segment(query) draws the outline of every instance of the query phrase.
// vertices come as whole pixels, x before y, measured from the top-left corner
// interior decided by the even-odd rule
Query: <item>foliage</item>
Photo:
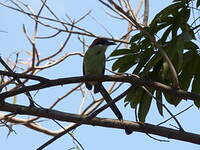
[[[167,7],[157,14],[148,26],[143,29],[155,38],[165,51],[170,59],[176,70],[180,84],[180,88],[187,91],[191,84],[191,91],[196,93],[200,93],[200,72],[198,68],[198,64],[200,64],[199,48],[195,40],[195,31],[198,26],[194,22],[189,24],[191,15],[191,9],[190,4],[191,0],[174,0],[172,4]],[[144,35],[145,34],[141,32],[132,36],[130,43],[130,48],[126,49],[118,49],[114,51],[111,55],[111,57],[120,56],[113,64],[112,69],[114,71],[118,70],[118,72],[126,72],[132,70],[132,74],[138,74],[142,78],[151,81],[157,81],[170,86],[172,85],[172,79],[168,64],[166,62],[163,58],[158,49],[156,49],[154,45],[149,38]],[[138,116],[140,121],[144,122],[147,114],[148,114],[152,100],[152,96],[154,93],[157,100],[157,107],[160,115],[163,115],[162,99],[164,95],[168,103],[176,106],[180,103],[181,99],[173,96],[162,93],[153,89],[149,89],[145,90],[141,87],[136,87],[133,85],[132,89],[125,98],[125,102],[130,103],[131,107],[134,108],[139,107],[138,112]],[[199,103],[195,101],[195,106],[200,107]],[[198,0],[196,6],[199,7],[200,1]],[[151,93],[147,93],[148,90]]]

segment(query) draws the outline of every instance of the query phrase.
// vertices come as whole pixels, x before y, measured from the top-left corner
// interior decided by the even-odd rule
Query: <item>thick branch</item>
[[[135,131],[139,132],[152,134],[157,135],[168,138],[173,139],[184,141],[197,144],[200,144],[200,135],[191,133],[189,132],[185,132],[168,128],[160,126],[158,126],[150,124],[143,124],[135,122],[128,121],[124,121],[122,122],[118,120],[101,118],[95,118],[93,119],[88,121],[83,124],[89,125],[105,127],[111,128],[122,129],[126,126]],[[4,105],[0,105],[0,110],[2,111],[6,111],[15,113],[23,115],[30,115],[42,117],[51,119],[55,119],[61,121],[73,122],[77,123],[84,119],[85,117],[83,116],[74,114],[66,113],[60,111],[44,109],[36,108],[32,108],[24,106],[12,104],[5,103]]]
[[[5,71],[0,70],[0,75],[2,75],[11,77],[16,78],[21,78],[35,80],[40,82],[44,82],[49,79],[40,76],[32,75],[31,75],[20,73],[11,72]]]
[[[24,92],[37,90],[50,87],[62,85],[69,84],[92,81],[97,81],[101,82],[110,81],[122,82],[127,83],[134,84],[147,87],[170,94],[176,97],[183,99],[196,100],[200,101],[200,94],[189,92],[179,89],[174,88],[161,83],[157,82],[146,81],[138,77],[133,75],[131,76],[122,76],[118,75],[110,76],[106,75],[104,76],[100,75],[96,75],[94,76],[82,76],[65,78],[53,79],[52,80],[48,79],[41,79],[46,82],[44,82],[24,87],[11,91],[4,92],[0,94],[0,99],[4,99],[12,96],[24,93]],[[22,75],[21,77],[18,73],[18,77],[21,78],[27,78],[27,80],[30,76],[32,79],[31,75],[26,75],[28,76]]]

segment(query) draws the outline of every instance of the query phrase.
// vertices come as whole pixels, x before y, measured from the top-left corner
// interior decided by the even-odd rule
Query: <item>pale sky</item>
[[[86,150],[106,150],[113,149],[117,150],[126,149],[153,149],[155,150],[160,149],[164,150],[175,149],[200,150],[198,146],[193,144],[174,140],[170,140],[167,142],[160,142],[152,139],[142,133],[135,132],[127,137],[123,130],[89,126],[84,125],[75,130],[74,135]],[[67,20],[66,15],[67,14],[73,18],[77,18],[92,10],[91,16],[96,18],[98,22],[102,24],[111,32],[113,36],[117,38],[121,36],[121,32],[126,31],[126,23],[122,21],[111,19],[104,12],[109,10],[97,1],[93,0],[89,0],[85,1],[81,0],[66,1],[62,0],[48,0],[48,4],[61,19]],[[0,19],[1,17],[0,29],[9,32],[7,33],[0,33],[1,44],[0,47],[0,55],[4,58],[17,51],[24,51],[31,50],[31,46],[26,39],[22,30],[22,26],[24,23],[30,35],[32,34],[33,28],[32,21],[26,16],[4,7],[0,5]],[[17,134],[13,133],[7,138],[8,130],[4,127],[0,128],[0,141],[2,149],[11,150],[15,149],[26,150],[33,150],[51,138],[51,137],[35,131],[28,129],[20,125],[18,125],[13,127]],[[56,67],[40,73],[39,75],[51,78],[58,78],[82,75],[82,58],[77,56],[65,61]],[[199,124],[200,120],[199,117],[194,118],[193,116],[198,116],[199,112],[197,108],[194,107],[178,117],[177,117],[186,131],[194,132],[198,134],[200,131]],[[35,97],[40,104],[47,107],[50,102],[54,101],[58,97],[62,95],[72,87],[70,86],[62,86],[58,91],[58,87],[39,91],[36,97]],[[41,56],[45,56],[53,52],[60,45],[67,34],[63,34],[61,37],[50,40],[38,40],[37,43]],[[75,93],[55,108],[67,112],[77,112],[80,104],[80,96]],[[67,150],[74,146],[71,136],[66,135],[61,138],[46,148],[46,150]],[[77,25],[79,25],[93,32],[98,35],[105,36],[109,36],[102,27],[98,24],[90,17],[84,21]],[[147,118],[148,123],[156,124],[168,118],[170,115],[164,112],[164,118],[159,115],[154,102],[153,104]],[[158,11],[167,6],[172,1],[168,0],[162,0],[160,1],[150,0],[150,21]],[[77,40],[77,35],[73,35],[68,46],[66,47],[65,52],[71,52],[82,51],[82,45]],[[134,121],[134,111],[129,108],[131,107],[124,108],[123,100],[122,100],[117,104],[125,117],[125,119]],[[189,101],[184,101],[176,107],[167,104],[168,108],[175,114],[193,103]],[[36,13],[40,4],[39,0],[32,1],[24,0],[23,2],[28,3]],[[39,26],[39,32],[38,36],[50,35],[55,32]],[[115,117],[110,110],[107,110],[98,116],[114,118]],[[53,129],[60,129],[53,121],[49,121],[48,123],[41,123]],[[90,44],[93,39],[86,37],[87,43]],[[18,99],[21,103],[27,104],[19,96]],[[174,121],[165,124],[167,127],[170,124],[176,125]],[[22,56],[24,58],[28,57],[25,51]],[[168,140],[162,137],[154,136],[152,136],[161,139]],[[49,16],[44,11],[43,16]],[[88,99],[87,104],[91,102],[91,99]],[[67,123],[63,123],[64,126]]]

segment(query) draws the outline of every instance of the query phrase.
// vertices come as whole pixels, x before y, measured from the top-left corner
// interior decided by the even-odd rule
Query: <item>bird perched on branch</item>
[[[89,47],[85,54],[83,62],[83,75],[103,75],[105,71],[105,65],[106,59],[105,54],[107,47],[111,45],[115,45],[115,43],[107,40],[108,39],[102,38],[96,38]],[[87,82],[85,83],[86,87],[88,90],[92,90],[92,87],[94,87],[94,93],[96,93],[100,92],[103,97],[106,101],[108,103],[110,103],[112,100],[111,96],[108,93],[104,87],[101,82],[96,81],[94,82]],[[111,104],[110,107],[111,109],[119,120],[124,120],[120,111],[115,104]],[[125,130],[127,134],[133,133],[129,129],[125,127]]]
[[[98,38],[93,41],[93,42],[89,47],[85,54],[83,62],[83,74],[86,75],[103,75],[105,71],[105,64],[106,60],[105,53],[106,50],[109,45],[115,45],[115,43],[107,40],[108,39],[102,38]],[[94,93],[96,93],[100,92],[108,104],[111,100],[112,102],[112,99],[103,86],[102,83],[97,81],[98,82],[86,82],[85,84],[87,89],[90,90],[94,87]],[[115,104],[114,104],[110,106],[110,107],[115,114],[119,120],[122,120],[122,115],[121,113]]]
[[[106,63],[105,52],[106,50],[109,45],[115,45],[115,43],[113,42],[111,42],[103,38],[98,38],[93,41],[93,42],[89,47],[89,48],[86,52],[84,57],[83,66],[83,74],[86,75],[103,75],[105,71],[105,61]],[[99,91],[99,83],[97,82],[87,82],[85,84],[88,90],[91,90],[94,85],[94,93],[98,93]]]

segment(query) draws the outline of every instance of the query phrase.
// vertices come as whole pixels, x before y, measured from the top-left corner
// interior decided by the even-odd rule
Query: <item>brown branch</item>
[[[4,66],[7,71],[8,69],[8,72],[12,73],[10,74],[14,73],[12,70],[0,56],[0,63]],[[26,93],[25,91],[25,94],[29,100],[30,106],[34,106],[34,102],[35,103],[30,93],[29,92],[28,90]],[[24,88],[26,87],[24,83],[18,78],[15,77],[12,79],[16,80],[21,87]],[[2,99],[1,102],[4,102],[4,99]]]
[[[123,125],[128,127],[134,131],[151,134],[157,135],[168,138],[198,144],[200,144],[200,135],[188,132],[185,132],[169,128],[145,123],[143,124],[137,122],[129,121],[123,121]],[[52,119],[58,120],[60,121],[73,122],[77,123],[81,121],[86,117],[83,116],[74,114],[66,113],[60,111],[44,109],[36,108],[32,108],[24,106],[12,104],[5,103],[5,104],[0,106],[0,110],[2,111],[6,111],[26,115],[30,115],[42,117]],[[122,122],[118,120],[111,119],[99,118],[98,119],[97,117],[90,120],[86,120],[88,121],[83,124],[89,125],[105,127],[110,128],[123,129]]]
[[[59,32],[65,32],[73,34],[83,35],[85,36],[92,37],[96,37],[94,38],[100,37],[92,33],[85,29],[78,26],[76,26],[72,23],[73,24],[59,20],[56,16],[56,19],[51,18],[42,16],[38,16],[32,13],[27,12],[22,9],[20,9],[7,5],[4,3],[0,2],[0,6],[1,5],[5,7],[21,13],[27,15],[32,19],[38,23],[48,28],[50,28],[58,31]],[[38,17],[38,19],[45,20],[56,23],[59,23],[65,26],[66,29],[66,26],[70,26],[80,31],[76,31],[64,29],[54,26],[50,25],[51,24],[46,24],[39,20],[36,20],[35,17]],[[118,42],[128,44],[130,43],[123,40],[116,39],[110,38],[106,38],[109,40],[113,40],[111,41]],[[54,14],[53,16],[55,17]],[[78,32],[81,31],[83,32]]]
[[[61,53],[64,49],[64,48],[67,44],[68,43],[70,38],[71,38],[71,34],[70,32],[66,39],[62,45],[58,50],[58,51],[51,55],[44,58],[39,61],[39,63],[43,62],[44,61],[49,60],[49,59],[54,57]],[[72,26],[70,30],[73,30],[73,26]],[[59,30],[59,32],[60,32],[60,31]]]
[[[2,75],[11,77],[16,78],[21,78],[35,80],[40,82],[44,82],[48,80],[49,80],[49,79],[39,76],[33,75],[29,75],[21,73],[10,72],[6,71],[1,71],[0,69],[0,75]]]
[[[28,121],[30,120],[13,117],[11,115],[11,117],[6,115],[0,114],[0,120],[6,120],[4,121],[9,122],[11,123],[23,125],[27,127],[28,128],[44,133],[48,135],[54,136],[60,133],[61,132],[60,130],[56,131],[52,131],[46,128],[45,128],[34,122],[35,123]]]
[[[93,119],[100,113],[106,109],[111,105],[115,103],[121,99],[125,96],[126,96],[130,88],[128,89],[114,99],[112,99],[114,100],[110,102],[100,108],[88,116],[85,115],[84,118],[77,123],[76,124],[72,124],[71,126],[61,133],[56,136],[55,136],[51,139],[46,142],[37,149],[37,150],[41,150],[52,143],[59,138],[67,133],[68,133],[72,130],[83,124],[88,121]]]
[[[11,91],[4,92],[0,94],[0,99],[8,98],[9,97],[20,94],[24,93],[24,92],[37,90],[50,87],[62,85],[69,84],[92,81],[97,81],[101,82],[110,81],[122,82],[126,83],[135,84],[139,86],[143,86],[155,89],[156,90],[167,93],[182,99],[195,100],[196,100],[200,101],[200,94],[198,94],[186,91],[168,86],[159,82],[155,82],[147,81],[142,79],[137,76],[131,75],[133,76],[128,76],[112,75],[108,76],[108,75],[103,76],[101,75],[95,75],[93,76],[83,76],[64,78],[55,79],[49,80],[51,79],[46,79],[45,82],[43,82],[36,84],[28,86]],[[34,76],[26,75],[28,76],[24,75],[20,76],[18,73],[18,77],[25,78],[33,77]]]
[[[54,62],[46,64],[47,65],[41,66],[36,66],[35,69],[40,69],[38,70],[43,69],[49,68],[58,64],[62,62],[67,58],[70,56],[78,55],[82,57],[83,57],[83,54],[79,52],[74,52],[72,53],[67,53],[54,61]],[[49,58],[47,59],[47,57],[39,61],[40,62],[45,61],[43,60],[47,60],[51,58],[51,57],[52,56],[55,57],[53,55],[55,54],[52,55],[51,54],[50,58],[48,55]]]
[[[143,25],[146,26],[148,25],[149,11],[149,0],[145,0],[144,5],[144,14],[143,21]]]

